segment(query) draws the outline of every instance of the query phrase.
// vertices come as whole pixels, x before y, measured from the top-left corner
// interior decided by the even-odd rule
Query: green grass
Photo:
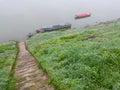
[[[16,43],[17,42],[11,41],[10,42],[2,43],[0,45],[0,90],[13,90],[15,87],[15,81],[13,76],[13,72],[12,67],[13,69],[13,65],[15,62],[17,52]]]
[[[35,56],[38,62],[38,65],[44,69],[48,74],[50,79],[49,81],[55,86],[56,90],[120,90],[120,21],[114,21],[108,24],[106,23],[97,25],[82,29],[82,30],[77,29],[65,31],[58,31],[48,33],[44,33],[38,34],[31,38],[27,40],[28,49],[29,49],[31,53]]]

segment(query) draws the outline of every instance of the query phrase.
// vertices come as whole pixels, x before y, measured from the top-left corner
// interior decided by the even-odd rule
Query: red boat
[[[83,18],[88,17],[91,15],[88,11],[87,13],[80,13],[82,14],[79,13],[75,15],[75,19]]]

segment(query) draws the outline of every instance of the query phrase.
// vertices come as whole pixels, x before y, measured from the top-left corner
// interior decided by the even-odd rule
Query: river
[[[83,27],[87,25],[92,25],[96,23],[108,21],[120,18],[120,0],[0,0],[0,42],[2,42],[10,40],[16,40],[21,41],[25,40],[26,36],[29,32],[35,32],[35,30],[43,26],[55,24],[64,23],[68,22],[71,23],[73,28],[78,28]],[[74,15],[78,13],[83,13],[85,12],[91,12],[91,17],[76,20],[74,19]]]

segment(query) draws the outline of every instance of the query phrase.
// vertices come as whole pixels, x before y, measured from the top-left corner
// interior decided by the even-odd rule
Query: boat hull
[[[54,25],[43,27],[35,31],[38,33],[41,32],[45,32],[58,30],[63,29],[67,29],[71,28],[71,24],[67,23],[63,24],[60,24]]]
[[[92,16],[91,15],[90,13],[83,13],[81,14],[77,14],[75,15],[75,19],[83,18],[88,17]]]

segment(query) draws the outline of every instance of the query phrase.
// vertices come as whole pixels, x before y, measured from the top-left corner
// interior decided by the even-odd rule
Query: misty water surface
[[[0,0],[0,42],[11,40],[20,40],[20,41],[24,40],[26,36],[29,32],[33,32],[37,29],[43,26],[49,25],[62,23],[69,22],[72,24],[72,27],[83,27],[83,26],[95,24],[96,22],[100,22],[117,19],[118,18],[120,17],[120,0]],[[91,17],[77,20],[74,19],[74,15],[77,13],[83,13],[86,12],[91,12],[92,16]]]

